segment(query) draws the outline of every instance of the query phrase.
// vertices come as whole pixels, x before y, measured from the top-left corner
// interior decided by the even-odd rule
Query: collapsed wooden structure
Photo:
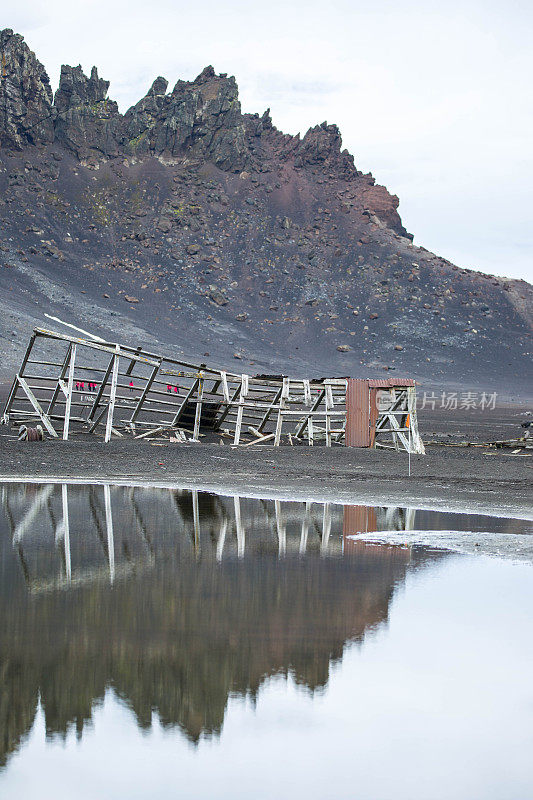
[[[401,449],[414,453],[425,452],[417,427],[415,381],[394,379],[378,381],[343,378],[299,379],[278,375],[257,375],[239,374],[151,353],[142,348],[107,342],[97,338],[82,338],[39,328],[34,330],[3,410],[2,423],[22,424],[37,419],[50,437],[67,439],[74,432],[103,433],[106,443],[114,436],[133,435],[136,439],[149,438],[167,432],[185,438],[187,431],[195,441],[210,433],[239,445],[317,443]]]

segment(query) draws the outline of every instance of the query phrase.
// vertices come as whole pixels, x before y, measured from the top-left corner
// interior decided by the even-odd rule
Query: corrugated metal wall
[[[345,442],[346,446],[357,447],[369,447],[370,443],[369,412],[369,380],[349,378],[347,382],[346,405],[346,425]]]

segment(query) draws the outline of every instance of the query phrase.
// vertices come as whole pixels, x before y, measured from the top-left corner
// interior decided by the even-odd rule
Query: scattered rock
[[[172,222],[169,218],[161,217],[157,223],[157,229],[162,232],[167,232],[171,231],[172,227]]]
[[[228,304],[228,300],[224,294],[219,290],[216,287],[212,286],[209,290],[207,297],[218,306],[224,306]]]

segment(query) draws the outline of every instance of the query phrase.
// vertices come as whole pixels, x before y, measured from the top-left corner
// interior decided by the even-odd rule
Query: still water
[[[429,548],[367,544],[351,537],[359,531],[457,530],[531,535],[530,522],[406,509],[248,499],[177,490],[104,486],[5,484],[0,489],[0,798],[103,800],[110,798],[275,798],[454,799],[493,798],[524,800],[533,796],[533,566],[493,558],[459,555]]]

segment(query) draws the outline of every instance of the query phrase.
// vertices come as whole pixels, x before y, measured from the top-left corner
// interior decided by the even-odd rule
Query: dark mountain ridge
[[[527,370],[530,362],[533,288],[524,281],[509,280],[459,268],[413,243],[398,214],[398,198],[355,168],[353,157],[342,147],[338,127],[324,123],[309,130],[304,137],[284,135],[274,127],[268,110],[262,116],[241,113],[236,80],[206,67],[193,82],[179,80],[170,92],[165,78],[156,78],[145,97],[123,115],[108,97],[109,83],[93,68],[88,78],[79,67],[62,66],[58,90],[53,94],[46,71],[21,37],[8,29],[0,32],[0,270],[2,314],[0,324],[4,355],[1,378],[6,379],[17,366],[32,325],[46,325],[45,311],[113,340],[124,340],[225,365],[234,371],[286,370],[290,374],[385,375],[391,370],[417,377],[428,387],[476,388],[516,395],[531,394]]]

